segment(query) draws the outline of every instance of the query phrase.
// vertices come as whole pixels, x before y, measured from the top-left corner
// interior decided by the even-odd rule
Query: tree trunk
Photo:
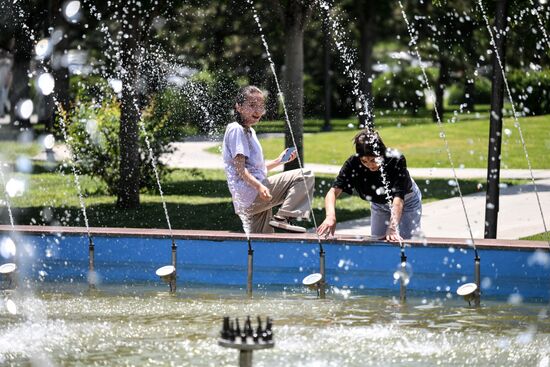
[[[331,120],[331,103],[332,99],[331,96],[332,92],[331,87],[331,62],[330,51],[331,47],[330,32],[327,19],[323,19],[323,62],[324,96],[324,124],[322,128],[323,131],[332,131]]]
[[[439,63],[440,64],[439,75],[437,84],[435,88],[435,98],[436,96],[435,104],[432,116],[433,121],[437,123],[437,113],[442,121],[443,120],[444,106],[444,94],[445,88],[449,78],[449,69],[448,60],[441,53]]]
[[[485,225],[484,238],[491,238],[495,239],[497,236],[497,230],[499,206],[499,188],[500,174],[502,127],[502,114],[504,95],[504,83],[503,74],[497,58],[497,53],[493,53],[492,68],[492,83],[491,102],[490,125],[488,151],[487,180],[487,187],[485,217]],[[495,37],[495,47],[500,57],[502,68],[505,68],[505,46],[506,36],[504,32],[507,26],[507,19],[508,5],[507,0],[496,0],[495,24],[493,33]]]
[[[472,61],[478,58],[473,42],[464,42],[464,50],[467,56],[465,59],[464,67],[465,71],[465,84],[464,93],[465,109],[470,112],[475,112],[475,100],[474,96],[475,92],[475,63]],[[475,28],[472,20],[467,20],[463,29],[464,39],[473,39],[473,36]]]
[[[268,97],[266,103],[266,120],[274,120],[278,118],[279,106],[279,100],[277,87],[275,81],[273,77],[267,78],[267,83]]]
[[[66,35],[55,47],[55,51],[52,56],[51,63],[52,73],[55,80],[54,94],[47,97],[51,98],[55,95],[56,100],[65,111],[67,111],[69,107],[69,81],[68,68],[62,64],[62,59],[69,48],[70,39],[69,30],[65,20],[59,10],[62,6],[62,2],[59,0],[50,0],[49,9],[50,23],[57,29],[61,29],[64,35]],[[54,111],[52,109],[50,121],[46,121],[46,130],[53,130]]]
[[[30,127],[30,119],[22,119],[18,114],[17,104],[22,101],[30,98],[29,75],[30,60],[31,56],[28,42],[21,41],[27,37],[19,38],[20,40],[15,43],[14,52],[12,74],[12,83],[9,93],[9,97],[11,106],[10,115],[10,123],[12,128],[16,129]]]
[[[66,69],[62,74],[58,69],[62,66],[55,63],[60,64],[61,58],[68,45],[68,39],[64,37],[55,47],[58,52],[50,57],[50,69],[55,80],[54,91],[51,95],[41,96],[43,103],[42,113],[38,114],[38,124],[43,124],[46,132],[53,133],[56,111],[56,107],[54,101],[54,97],[61,105],[66,112],[68,108],[69,80]],[[53,27],[56,29],[61,28],[65,34],[63,22],[63,17],[60,12],[61,4],[60,0],[48,0],[48,21],[44,24],[43,31],[45,37],[49,37],[50,33],[49,27]]]
[[[119,167],[120,175],[118,186],[117,208],[137,208],[140,204],[139,190],[140,186],[140,166],[138,136],[139,136],[138,126],[138,122],[140,118],[139,107],[139,93],[137,90],[138,49],[139,19],[135,11],[127,15],[127,22],[123,22],[122,32],[128,37],[126,38],[122,37],[121,43],[122,65],[123,73],[122,77],[123,87],[122,91],[120,125],[119,135],[120,161]]]
[[[364,0],[359,2],[358,14],[360,35],[360,66],[362,74],[361,82],[361,91],[364,95],[365,101],[368,105],[368,110],[362,105],[359,116],[359,128],[363,127],[372,126],[374,122],[373,100],[372,87],[372,76],[373,78],[372,67],[373,63],[372,54],[376,31],[375,18],[375,0]]]
[[[465,89],[464,88],[465,96],[464,94],[465,107],[466,111],[473,112],[475,111],[475,101],[474,97],[475,91],[475,83],[473,77],[469,83],[470,78],[466,74]]]
[[[308,10],[307,7],[296,1],[291,1],[286,10],[285,59],[285,101],[292,131],[301,161],[304,162],[303,143],[303,68],[304,64],[303,55],[303,37],[305,22]],[[287,148],[294,145],[288,125],[285,131],[285,142]],[[299,168],[299,163],[297,159],[285,165],[285,170],[289,170]]]

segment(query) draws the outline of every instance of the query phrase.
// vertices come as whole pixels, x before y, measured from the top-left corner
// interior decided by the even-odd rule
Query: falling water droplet
[[[16,167],[18,171],[24,173],[28,173],[32,172],[32,163],[30,159],[28,157],[24,156],[19,156],[16,161]]]
[[[73,0],[65,3],[63,9],[63,14],[67,21],[73,23],[77,22],[80,18],[80,12],[81,6],[80,1]]]
[[[49,134],[45,136],[42,142],[43,145],[45,149],[51,149],[54,147],[55,143],[55,137],[51,134]]]
[[[28,99],[24,100],[23,100],[18,103],[17,102],[16,109],[17,115],[21,118],[25,120],[30,118],[34,109],[34,105],[32,101],[33,100]]]
[[[520,305],[523,301],[523,297],[518,293],[512,293],[508,298],[508,303],[512,305]]]
[[[16,246],[13,240],[9,237],[4,237],[0,242],[0,254],[3,258],[8,259],[16,255]]]
[[[120,93],[122,90],[123,84],[122,86],[122,81],[117,79],[109,79],[109,81],[108,82],[111,87],[115,93]]]
[[[37,86],[43,95],[49,95],[53,92],[55,84],[55,81],[53,77],[50,73],[43,73],[38,77],[37,82]]]
[[[9,299],[5,302],[5,304],[6,308],[9,313],[13,315],[16,315],[17,313],[17,306],[13,300]]]
[[[6,184],[5,190],[9,197],[15,197],[22,196],[24,192],[26,187],[26,183],[23,179],[15,178],[11,178]]]
[[[50,55],[52,50],[52,46],[50,40],[46,38],[41,40],[35,45],[35,53],[38,59],[42,60],[46,58]]]

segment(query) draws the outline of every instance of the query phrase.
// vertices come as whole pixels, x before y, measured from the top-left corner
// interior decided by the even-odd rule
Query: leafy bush
[[[539,71],[533,71],[513,70],[507,74],[508,81],[517,110],[521,111],[527,115],[541,115],[550,113],[550,69]]]
[[[479,77],[475,79],[474,97],[474,104],[489,104],[491,97],[491,81],[487,78],[483,77]],[[465,87],[463,83],[458,84],[453,84],[449,89],[449,96],[448,103],[452,105],[456,105],[461,104],[466,102],[465,97]]]
[[[120,104],[114,97],[98,102],[78,100],[75,106],[68,113],[67,120],[69,139],[68,143],[72,151],[76,153],[76,165],[79,172],[94,177],[99,177],[106,183],[109,193],[115,195],[118,188],[120,159],[119,138],[120,114]],[[171,141],[171,129],[167,127],[168,118],[164,115],[155,113],[155,99],[145,110],[142,118],[157,165],[161,178],[166,172],[166,167],[158,159],[162,154],[171,151],[167,144]],[[139,128],[140,184],[140,188],[156,189],[156,182],[145,140],[145,136]]]
[[[374,105],[377,107],[392,108],[403,108],[415,113],[421,108],[425,107],[424,86],[422,80],[422,74],[420,68],[404,68],[397,72],[386,72],[377,76],[373,82]]]

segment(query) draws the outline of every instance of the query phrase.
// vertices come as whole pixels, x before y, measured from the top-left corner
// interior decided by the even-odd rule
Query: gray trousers
[[[268,177],[263,183],[270,191],[272,198],[270,201],[263,201],[258,196],[247,210],[247,215],[250,220],[250,229],[251,233],[273,233],[274,229],[268,224],[272,217],[272,208],[276,206],[281,205],[276,215],[284,217],[309,220],[311,208],[310,208],[307,194],[313,201],[313,193],[315,180],[314,175],[310,170],[303,170],[303,176],[299,169],[284,172]]]
[[[405,239],[410,239],[417,232],[421,229],[422,202],[421,204],[422,196],[420,190],[413,180],[413,191],[404,197],[404,205],[400,223],[398,224],[400,236]],[[371,203],[371,235],[374,237],[381,238],[385,236],[390,222],[391,212],[390,208],[388,204]]]

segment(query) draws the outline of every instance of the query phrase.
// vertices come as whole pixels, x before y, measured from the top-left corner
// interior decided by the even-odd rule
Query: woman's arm
[[[271,161],[266,161],[266,167],[268,171],[272,170],[284,162],[281,161],[288,148],[281,153],[278,157]],[[294,152],[292,152],[288,161],[283,163],[288,163],[292,161],[297,158],[297,154],[295,150]]]
[[[325,198],[325,207],[326,217],[322,224],[318,227],[317,232],[320,235],[334,235],[336,224],[336,219],[335,208],[336,200],[340,195],[342,193],[342,189],[333,187],[328,192]]]
[[[391,241],[401,241],[403,240],[400,235],[398,231],[398,225],[400,222],[403,211],[404,204],[404,200],[399,197],[394,197],[392,204],[392,208],[390,220],[390,223],[386,232],[386,240]]]
[[[251,174],[246,168],[245,163],[246,158],[243,154],[238,154],[234,159],[236,170],[238,174],[247,184],[251,186],[258,191],[259,196],[262,200],[267,201],[272,199],[269,189],[266,187]]]

